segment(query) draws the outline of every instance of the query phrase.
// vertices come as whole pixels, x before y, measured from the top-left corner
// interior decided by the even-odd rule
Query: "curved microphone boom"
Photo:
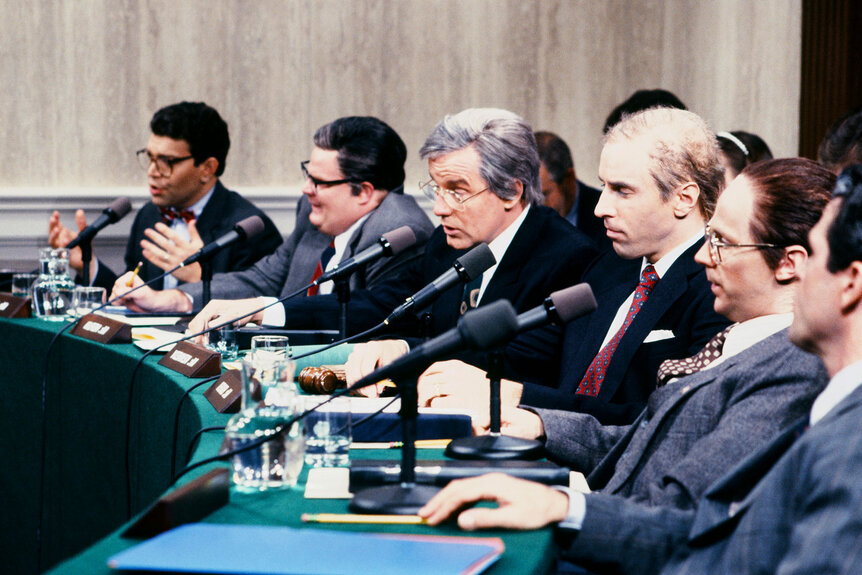
[[[400,318],[413,308],[420,309],[431,303],[444,291],[461,282],[468,283],[479,277],[485,271],[497,263],[495,258],[487,244],[483,242],[473,248],[454,262],[452,267],[412,296],[408,297],[406,301],[392,312],[383,322],[386,325]]]
[[[359,267],[373,262],[383,257],[393,256],[398,254],[416,243],[415,233],[409,227],[405,225],[382,235],[376,243],[350,258],[339,263],[335,268],[322,274],[312,285],[318,285],[327,281],[339,279],[355,272]]]
[[[83,243],[88,243],[104,228],[117,222],[129,213],[131,209],[131,205],[130,200],[126,197],[122,197],[113,201],[92,224],[81,230],[76,238],[75,238],[65,246],[68,250],[77,247]]]
[[[246,241],[254,237],[263,231],[265,226],[261,218],[257,215],[253,215],[238,222],[234,225],[233,229],[203,247],[197,252],[183,261],[180,267],[186,266],[202,260],[210,259],[220,250],[238,241]]]

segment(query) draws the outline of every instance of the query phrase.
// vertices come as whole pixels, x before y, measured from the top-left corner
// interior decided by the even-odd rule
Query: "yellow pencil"
[[[135,277],[139,274],[140,269],[142,265],[142,261],[139,261],[136,267],[133,271],[133,273],[129,280],[127,281],[126,286],[127,287],[132,287],[134,282]]]
[[[320,513],[316,514],[310,513],[303,513],[300,521],[308,523],[340,523],[363,524],[426,524],[426,519],[415,515],[375,515]]]

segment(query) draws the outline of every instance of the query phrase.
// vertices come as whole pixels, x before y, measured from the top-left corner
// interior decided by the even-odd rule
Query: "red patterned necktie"
[[[662,362],[659,367],[657,374],[657,387],[661,387],[673,379],[696,373],[702,370],[720,357],[728,334],[732,325],[717,334],[694,356],[682,359],[669,359]]]
[[[647,265],[642,271],[640,282],[635,291],[634,298],[622,325],[613,337],[599,352],[590,365],[576,392],[577,395],[597,396],[605,377],[606,370],[615,351],[626,330],[642,307],[659,278],[652,265]]]
[[[174,208],[159,207],[163,222],[167,225],[171,225],[174,220],[178,218],[183,219],[186,223],[197,218],[192,210],[185,209],[183,210],[177,210]]]
[[[312,277],[311,282],[314,282],[323,275],[323,271],[325,270],[327,265],[335,253],[334,241],[327,246],[323,252]],[[316,296],[319,292],[319,285],[314,285],[307,289],[307,296]]]

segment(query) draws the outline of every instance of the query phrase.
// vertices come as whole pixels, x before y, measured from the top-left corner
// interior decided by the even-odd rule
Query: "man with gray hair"
[[[505,298],[520,312],[539,305],[550,293],[578,282],[583,271],[597,253],[591,241],[549,208],[543,207],[539,178],[539,160],[531,127],[513,112],[497,109],[468,109],[443,119],[434,129],[419,152],[428,162],[430,179],[419,187],[434,203],[434,213],[441,219],[426,247],[425,255],[396,280],[374,290],[358,290],[351,295],[350,321],[378,322],[408,297],[452,267],[454,260],[479,243],[487,242],[498,263],[486,271],[473,285],[457,286],[443,292],[430,307],[430,319],[426,324],[426,334],[433,336],[455,326],[461,314],[467,309]],[[348,381],[355,380],[407,351],[407,344],[401,340],[384,340],[358,346],[347,363]],[[559,332],[547,333],[551,340],[526,353],[516,342],[506,348],[506,369],[512,374],[543,369],[547,363],[556,364],[553,355],[557,349]],[[332,314],[323,313],[327,298],[316,298],[313,313],[290,314],[291,302],[287,304],[287,317],[302,316],[309,322],[332,321]],[[399,336],[420,336],[417,321],[399,325]],[[319,322],[292,327],[321,327]],[[480,364],[485,358],[471,358]]]

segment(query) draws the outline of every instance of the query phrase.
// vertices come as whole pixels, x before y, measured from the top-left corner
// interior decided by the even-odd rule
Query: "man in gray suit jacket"
[[[214,298],[193,321],[189,329],[200,331],[212,317],[219,316],[224,320],[242,315],[260,307],[267,302],[296,291],[311,282],[317,267],[330,268],[377,242],[382,234],[405,225],[415,232],[417,243],[394,258],[382,259],[369,265],[350,278],[351,288],[372,287],[398,271],[404,265],[421,255],[423,246],[433,229],[431,222],[412,197],[403,194],[404,168],[407,148],[395,131],[383,122],[373,117],[345,117],[319,128],[314,136],[314,148],[308,161],[301,164],[305,180],[294,231],[276,252],[244,271],[214,275],[211,288]],[[192,283],[175,290],[160,292],[143,288],[123,300],[128,307],[144,311],[168,311],[187,312],[200,310],[201,283]],[[282,306],[273,307],[250,318],[269,325],[284,325]],[[114,295],[126,291],[127,275],[116,282]]]
[[[512,430],[534,428],[532,435],[544,434],[550,452],[588,471],[601,459],[590,478],[591,488],[602,487],[602,493],[584,494],[560,491],[502,476],[454,483],[419,512],[435,523],[476,495],[501,501],[499,510],[470,510],[459,515],[459,523],[466,528],[493,526],[526,527],[560,521],[557,537],[568,559],[603,572],[628,561],[635,572],[646,572],[637,553],[650,545],[658,548],[680,534],[680,529],[650,540],[655,531],[644,517],[685,516],[709,485],[727,469],[764,444],[807,410],[826,379],[817,358],[791,346],[786,331],[799,276],[808,258],[807,233],[826,204],[833,181],[829,173],[808,160],[790,159],[755,164],[722,193],[706,234],[708,240],[696,257],[705,267],[715,295],[715,310],[737,322],[730,330],[717,358],[700,371],[680,378],[653,392],[646,409],[631,428],[602,427],[588,416],[543,410],[511,412],[506,418]],[[699,365],[670,362],[662,365],[659,382],[678,373],[695,371]],[[795,218],[805,212],[806,222]]]

